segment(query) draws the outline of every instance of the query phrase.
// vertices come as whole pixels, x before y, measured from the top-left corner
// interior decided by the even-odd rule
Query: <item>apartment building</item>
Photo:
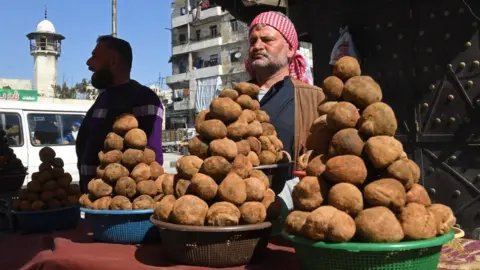
[[[174,116],[169,119],[177,124],[184,123],[188,126],[193,126],[196,113],[207,108],[214,97],[225,87],[231,87],[241,81],[249,80],[249,76],[246,72],[243,64],[246,58],[248,49],[248,28],[246,24],[236,20],[227,12],[205,0],[175,0],[172,4],[171,12],[172,54],[170,61],[172,65],[172,75],[166,78],[166,83],[172,90]]]

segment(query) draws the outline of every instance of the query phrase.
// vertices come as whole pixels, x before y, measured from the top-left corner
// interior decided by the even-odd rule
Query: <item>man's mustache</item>
[[[252,58],[254,58],[259,55],[263,56],[267,58],[269,58],[269,54],[266,52],[257,52],[253,54],[252,53]]]

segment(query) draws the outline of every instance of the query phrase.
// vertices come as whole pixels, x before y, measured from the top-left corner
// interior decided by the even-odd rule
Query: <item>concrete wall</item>
[[[32,90],[32,81],[28,79],[16,79],[0,78],[0,88],[9,87],[12,89],[25,90]]]
[[[50,97],[54,97],[54,92],[53,85],[57,84],[57,56],[53,54],[42,53],[38,52],[34,57],[34,87],[38,92],[38,96]]]

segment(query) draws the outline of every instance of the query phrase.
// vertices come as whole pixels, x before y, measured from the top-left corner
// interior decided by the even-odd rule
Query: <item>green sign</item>
[[[38,95],[37,91],[33,90],[24,90],[6,89],[0,88],[0,101],[4,100],[9,101],[23,101],[34,102],[38,101]]]

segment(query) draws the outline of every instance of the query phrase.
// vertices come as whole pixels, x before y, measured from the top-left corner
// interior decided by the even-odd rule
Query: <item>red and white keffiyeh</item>
[[[307,66],[306,61],[302,55],[297,52],[298,46],[298,40],[297,33],[293,24],[287,17],[282,14],[275,12],[265,12],[257,15],[250,25],[249,33],[258,24],[262,23],[270,26],[274,28],[281,33],[286,40],[289,44],[291,50],[295,52],[293,56],[290,60],[289,66],[290,76],[303,82],[311,84],[311,80],[308,79],[306,72]],[[246,68],[248,73],[254,78],[254,73],[250,66],[248,59],[245,63]]]

